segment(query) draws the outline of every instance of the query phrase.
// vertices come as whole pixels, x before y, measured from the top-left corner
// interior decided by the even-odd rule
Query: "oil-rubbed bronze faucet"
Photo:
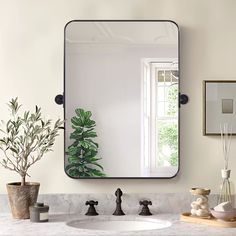
[[[115,193],[116,197],[116,209],[114,213],[112,214],[117,216],[121,215],[125,215],[125,214],[122,209],[121,207],[121,203],[122,203],[121,197],[123,194],[123,193],[120,188],[118,188]]]

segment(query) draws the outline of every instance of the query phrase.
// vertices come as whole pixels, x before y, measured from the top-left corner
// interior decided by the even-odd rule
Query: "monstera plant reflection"
[[[66,172],[72,177],[104,177],[105,175],[103,171],[103,167],[97,162],[102,158],[97,157],[98,151],[98,145],[93,139],[97,137],[97,133],[93,130],[97,123],[91,119],[92,113],[80,108],[75,109],[76,116],[72,117],[71,122],[73,131],[70,135],[70,139],[75,141],[68,147],[66,154],[68,155],[68,163],[66,167]]]

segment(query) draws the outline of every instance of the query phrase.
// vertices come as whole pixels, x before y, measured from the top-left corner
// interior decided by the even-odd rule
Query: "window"
[[[162,175],[163,177],[170,176],[170,171],[174,175],[178,169],[178,65],[174,62],[177,60],[170,60],[167,62],[162,62],[145,60],[143,64],[142,96],[142,130],[143,134],[142,141],[142,164],[141,171],[146,176],[156,176],[157,173]]]

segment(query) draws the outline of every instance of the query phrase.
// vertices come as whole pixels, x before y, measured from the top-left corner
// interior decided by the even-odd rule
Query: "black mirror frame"
[[[64,119],[66,122],[66,114],[65,109],[66,111],[66,107],[65,78],[65,69],[66,71],[65,64],[65,53],[66,39],[65,41],[66,35],[66,29],[69,24],[75,22],[169,22],[175,24],[177,28],[178,32],[178,70],[180,75],[180,31],[179,27],[177,23],[171,20],[71,20],[65,25],[64,30],[64,43],[63,64],[63,80],[64,90],[63,95],[57,95],[55,98],[55,102],[60,105],[63,104],[64,112]],[[66,171],[66,137],[66,128],[64,128],[64,171],[68,177],[72,178],[73,179],[171,179],[175,177],[176,177],[180,170],[180,105],[182,104],[186,104],[188,101],[188,96],[184,94],[179,94],[179,101],[178,116],[179,116],[178,123],[178,169],[176,173],[172,176],[168,177],[73,177],[69,175]],[[179,84],[178,87],[180,88]]]

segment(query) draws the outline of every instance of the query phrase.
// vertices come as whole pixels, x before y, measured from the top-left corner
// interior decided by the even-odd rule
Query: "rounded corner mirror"
[[[179,172],[179,27],[174,21],[134,21],[80,20],[69,22],[65,28],[64,60],[65,108],[65,171],[70,177],[77,178],[172,178]]]

